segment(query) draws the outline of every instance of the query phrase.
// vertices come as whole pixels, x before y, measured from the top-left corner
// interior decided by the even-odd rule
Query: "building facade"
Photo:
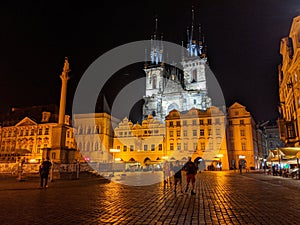
[[[13,108],[12,110],[6,118],[4,118],[3,125],[1,129],[1,133],[0,150],[1,148],[0,159],[3,162],[15,162],[20,159],[31,162],[39,162],[47,156],[49,156],[53,162],[60,161],[60,156],[55,153],[48,155],[44,154],[55,145],[53,136],[57,136],[55,128],[57,126],[58,118],[58,108],[54,105],[48,105],[46,106],[36,106],[25,108]],[[66,136],[62,139],[65,141],[64,146],[68,149],[74,151],[76,145],[74,141],[73,132],[70,122],[70,117],[66,114],[64,123],[66,127]]]
[[[216,107],[211,107],[204,111],[193,108],[189,111],[181,112],[173,110],[166,116],[164,124],[150,115],[147,120],[143,120],[142,124],[134,124],[125,117],[115,130],[114,149],[119,149],[119,152],[115,153],[116,158],[125,162],[138,162],[142,165],[153,164],[158,164],[165,160],[173,161],[177,160],[186,161],[189,156],[194,161],[201,162],[202,169],[212,168],[213,169],[229,169],[226,140],[226,130],[225,128],[226,114]]]
[[[113,148],[121,151],[115,156],[124,162],[131,164],[130,163],[138,162],[141,165],[148,165],[157,162],[158,164],[161,160],[166,158],[167,154],[164,141],[165,137],[165,125],[158,120],[154,119],[152,115],[149,115],[147,119],[143,120],[141,124],[138,123],[134,124],[125,117],[114,130],[114,139]]]
[[[111,155],[109,151],[113,145],[113,127],[117,126],[118,120],[114,118],[108,113],[87,113],[85,114],[74,114],[73,117],[75,133],[75,139],[80,156],[77,157],[82,159],[81,160],[89,162],[96,165],[99,163],[108,163],[111,159]]]
[[[294,147],[299,146],[300,136],[299,138],[300,114],[300,47],[300,16],[293,18],[292,25],[290,31],[289,36],[281,39],[280,48],[280,53],[282,57],[282,61],[278,68],[279,90],[279,97],[280,103],[279,110],[280,116],[279,120],[280,136],[286,147]]]
[[[212,106],[204,111],[194,108],[184,112],[180,112],[176,110],[172,110],[166,118],[166,144],[169,157],[177,159],[186,159],[190,156],[193,161],[200,162],[202,163],[201,167],[204,169],[223,169],[228,170],[229,168],[226,139],[226,112],[224,112],[218,108]]]
[[[250,113],[246,109],[246,107],[236,102],[228,108],[227,113],[227,146],[229,162],[230,168],[238,168],[240,164],[249,168],[258,169],[260,166],[258,150],[258,143],[256,127],[256,123]]]

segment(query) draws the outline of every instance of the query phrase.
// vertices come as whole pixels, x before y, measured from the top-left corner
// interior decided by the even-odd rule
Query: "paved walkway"
[[[107,182],[102,179],[94,179],[88,178],[77,180],[58,180],[50,183],[47,190],[38,190],[39,183],[38,179],[29,179],[21,183],[12,178],[0,178],[0,224],[82,224],[218,224],[300,224],[300,219],[298,215],[300,211],[300,180],[296,180],[259,174],[249,173],[241,175],[237,173],[222,171],[216,172],[203,172],[197,175],[196,188],[196,195],[185,194],[176,196],[172,187],[164,187],[163,183],[147,186],[135,187],[123,185],[113,182]]]

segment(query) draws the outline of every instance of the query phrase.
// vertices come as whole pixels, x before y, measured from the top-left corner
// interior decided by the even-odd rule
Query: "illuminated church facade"
[[[182,53],[181,65],[168,65],[164,64],[165,53],[162,38],[157,32],[157,19],[155,32],[151,39],[150,61],[145,64],[144,70],[146,74],[146,86],[143,109],[143,118],[146,119],[150,114],[159,121],[164,122],[166,116],[173,110],[182,111],[186,111],[192,108],[197,108],[204,111],[212,105],[212,100],[208,95],[206,75],[206,69],[208,68],[206,52],[206,46],[199,27],[199,36],[195,39],[193,22],[190,30],[188,32],[186,51]]]

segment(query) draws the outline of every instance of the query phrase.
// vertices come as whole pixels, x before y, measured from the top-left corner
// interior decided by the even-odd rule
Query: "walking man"
[[[194,162],[191,161],[191,157],[189,157],[187,162],[184,167],[184,169],[186,172],[186,182],[187,180],[186,188],[185,192],[187,192],[189,187],[190,181],[192,184],[192,186],[191,195],[195,195],[196,194],[194,190],[195,186],[195,176],[197,173],[197,167]]]
[[[177,184],[179,184],[181,194],[182,192],[183,194],[182,185],[182,167],[179,162],[179,160],[177,160],[174,167],[173,168],[175,174],[174,175],[174,191],[176,195],[177,188]]]
[[[40,166],[39,173],[40,171],[40,188],[48,188],[48,177],[50,169],[52,165],[53,164],[49,161],[49,157],[47,157],[45,161],[44,160]]]

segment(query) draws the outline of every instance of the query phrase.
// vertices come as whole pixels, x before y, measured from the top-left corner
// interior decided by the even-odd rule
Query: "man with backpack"
[[[194,190],[195,186],[195,176],[197,173],[197,167],[194,162],[191,161],[191,157],[189,157],[187,162],[184,167],[184,169],[186,172],[186,182],[187,180],[186,188],[185,192],[187,192],[189,187],[190,181],[192,184],[192,186],[191,195],[195,195],[196,194]]]
[[[40,188],[48,188],[48,184],[47,186],[48,181],[48,177],[50,169],[52,165],[53,164],[49,161],[49,157],[47,157],[45,161],[44,160],[40,166],[39,173],[40,171]]]

